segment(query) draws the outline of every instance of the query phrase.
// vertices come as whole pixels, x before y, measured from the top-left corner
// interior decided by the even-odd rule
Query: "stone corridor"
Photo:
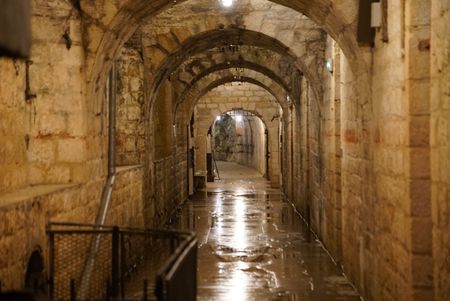
[[[280,190],[271,188],[269,183],[254,169],[233,163],[218,162],[222,180],[209,184],[205,190],[199,192],[184,205],[174,227],[185,230],[195,231],[199,240],[198,262],[199,266],[198,277],[198,300],[302,300],[357,301],[361,300],[353,285],[347,280],[342,271],[333,261],[325,249],[309,230],[289,202],[285,200]]]
[[[199,251],[199,299],[252,300],[263,294],[270,299],[319,300],[349,300],[361,297],[367,301],[450,301],[450,0],[0,0],[0,291],[25,291],[44,299],[52,288],[52,252],[48,225],[57,223],[88,224],[93,229],[159,229],[167,227],[182,207],[181,227],[197,229],[201,245]],[[84,255],[77,256],[76,279],[63,280],[80,294],[89,281],[99,240],[85,241]]]

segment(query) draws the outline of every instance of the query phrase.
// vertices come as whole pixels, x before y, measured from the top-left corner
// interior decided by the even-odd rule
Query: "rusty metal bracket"
[[[27,103],[31,102],[31,100],[37,97],[37,95],[32,93],[31,91],[30,84],[29,72],[29,68],[33,63],[33,61],[31,60],[27,60],[26,63],[26,82],[25,95],[25,99]]]

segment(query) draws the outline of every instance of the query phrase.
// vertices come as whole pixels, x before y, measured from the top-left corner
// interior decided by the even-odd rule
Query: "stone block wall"
[[[37,0],[32,2],[32,28],[33,42],[29,61],[4,59],[0,59],[2,81],[0,85],[1,136],[4,143],[0,148],[2,154],[0,162],[3,171],[0,177],[0,192],[6,192],[32,185],[47,183],[69,183],[79,181],[84,177],[78,165],[85,160],[86,149],[83,108],[84,94],[83,52],[81,32],[81,19],[69,3],[61,1],[41,1]],[[71,39],[70,50],[62,36],[66,31]],[[49,16],[48,11],[53,11]]]
[[[226,160],[257,169],[263,176],[266,172],[266,149],[265,126],[261,119],[257,115],[252,116],[246,111],[233,111],[233,118],[237,128],[233,129],[236,135],[235,140],[231,139],[227,139],[226,143],[230,146],[231,150],[230,157]],[[223,157],[219,159],[220,157],[217,151],[214,155],[216,160],[223,160]],[[236,116],[242,116],[242,120],[237,120]]]
[[[313,97],[305,95],[307,88],[303,84],[300,105],[293,117],[298,143],[294,142],[294,171],[285,170],[283,180],[285,191],[312,225],[334,257],[342,263],[347,274],[357,285],[362,294],[369,300],[432,300],[437,288],[440,294],[437,300],[446,300],[447,292],[443,287],[448,276],[442,269],[443,263],[434,255],[435,264],[434,275],[432,269],[432,252],[443,258],[448,250],[440,227],[446,224],[442,209],[448,197],[446,193],[448,184],[441,175],[449,152],[445,142],[446,117],[445,102],[446,98],[445,79],[447,44],[439,40],[448,30],[442,28],[448,9],[444,4],[435,4],[435,23],[437,30],[430,29],[435,35],[435,93],[431,98],[431,130],[428,110],[430,77],[428,72],[430,63],[429,42],[429,2],[422,1],[415,3],[390,3],[387,7],[388,41],[383,41],[386,28],[378,30],[374,49],[361,48],[369,67],[372,88],[371,101],[363,101],[366,96],[361,88],[360,75],[354,73],[350,63],[332,40],[327,43],[326,57],[334,60],[333,74],[324,73],[324,96],[317,106]],[[300,184],[290,191],[289,182],[292,177]],[[435,208],[433,221],[430,212],[432,197]],[[431,196],[429,182],[430,176],[435,179]],[[429,130],[431,135],[431,175],[429,148]],[[432,222],[434,226],[434,245],[431,241]],[[289,158],[285,158],[283,165],[290,167]],[[439,283],[432,278],[439,277]],[[433,102],[435,117],[433,121]]]
[[[70,2],[57,0],[51,1],[34,0],[32,4],[32,24],[33,40],[30,62],[0,58],[0,134],[2,142],[0,146],[0,248],[0,279],[3,289],[23,289],[27,263],[32,252],[38,250],[47,261],[47,239],[44,226],[50,221],[94,223],[97,213],[106,172],[106,157],[107,99],[105,95],[87,106],[86,101],[85,59],[81,25],[81,17],[77,9]],[[142,197],[143,169],[138,167],[118,171],[116,188],[113,194],[113,200],[108,222],[129,226],[144,226]]]
[[[118,90],[117,100],[116,143],[117,151],[116,164],[121,165],[143,164],[145,157],[145,125],[144,86],[144,65],[138,47],[133,47],[126,45],[122,49],[117,64]]]
[[[29,184],[34,185],[39,184],[80,182],[85,180],[85,169],[80,163],[86,162],[88,147],[86,140],[85,90],[84,53],[80,14],[70,2],[60,1],[46,1],[34,0],[32,4],[32,31],[33,41],[29,68],[29,93],[27,105],[27,121],[28,131],[22,135],[27,136],[27,156],[29,164]]]
[[[252,84],[244,83],[234,83],[215,88],[202,97],[195,106],[194,117],[195,115],[195,144],[196,150],[195,154],[196,170],[206,170],[206,135],[209,128],[217,116],[234,109],[242,109],[254,113],[260,117],[262,121],[268,129],[270,160],[269,165],[269,178],[273,186],[279,186],[280,182],[280,174],[279,131],[279,121],[281,117],[281,110],[275,98],[261,87]]]
[[[266,129],[264,124],[260,118],[256,116],[249,116],[244,118],[248,119],[249,128],[251,129],[248,135],[247,143],[245,147],[247,151],[244,158],[242,158],[242,161],[237,161],[241,164],[252,167],[259,171],[263,176],[266,172],[266,146],[265,131]]]
[[[30,255],[35,251],[40,251],[46,264],[48,259],[46,225],[50,222],[64,222],[93,223],[97,214],[99,203],[99,198],[92,198],[98,193],[93,191],[94,187],[80,184],[61,184],[59,185],[39,185],[0,195],[0,232],[1,236],[0,243],[0,279],[3,290],[16,289],[22,289],[24,285],[26,270]],[[110,209],[107,218],[107,223],[121,226],[140,227],[144,226],[143,213],[142,183],[143,173],[142,166],[126,167],[117,170],[117,179]],[[43,272],[48,273],[48,269]]]
[[[2,138],[2,142],[0,148],[0,164],[2,171],[0,174],[0,193],[12,191],[24,187],[28,186],[29,182],[27,150],[27,143],[29,146],[29,139],[27,136],[29,125],[28,121],[31,114],[29,106],[25,101],[25,67],[23,62],[19,61],[14,61],[10,59],[0,58],[0,74],[1,78],[0,85],[0,134]]]
[[[450,1],[432,1],[431,14],[431,100],[430,108],[431,118],[430,138],[431,152],[431,169],[432,181],[431,192],[432,198],[433,232],[434,282],[436,300],[445,300],[450,299],[450,271],[449,267],[450,251],[450,234],[448,230],[450,226],[450,38]]]
[[[145,214],[147,224],[155,227],[163,227],[174,210],[186,200],[188,196],[187,159],[188,146],[187,133],[187,129],[175,122],[173,113],[174,107],[174,87],[170,81],[165,81],[161,87],[157,91],[149,113],[150,117],[147,116],[143,118],[151,118],[149,124],[145,129],[145,140],[138,143],[145,143],[146,148],[145,153],[146,158],[144,165],[146,167],[144,193],[146,204]],[[142,114],[146,114],[146,110],[141,110]],[[150,93],[148,89],[145,93]]]
[[[145,226],[144,217],[143,181],[143,167],[140,165],[135,165],[133,166],[129,166],[117,167],[117,177],[112,197],[111,207],[110,207],[106,221],[106,224],[127,227],[134,227],[141,228]]]

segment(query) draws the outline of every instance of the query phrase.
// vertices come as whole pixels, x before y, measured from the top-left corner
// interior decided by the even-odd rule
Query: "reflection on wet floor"
[[[261,177],[245,177],[245,167],[230,164],[226,166],[234,170],[241,169],[244,177],[240,179],[231,177],[209,186],[206,190],[196,194],[194,198],[185,205],[177,222],[177,227],[196,231],[199,239],[198,267],[198,300],[319,300],[323,301],[344,300],[361,300],[358,294],[329,257],[319,242],[310,239],[303,223],[290,204],[285,202],[279,190],[269,188],[268,183]]]

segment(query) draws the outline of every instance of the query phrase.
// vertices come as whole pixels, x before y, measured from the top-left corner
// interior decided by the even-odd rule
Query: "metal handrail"
[[[176,274],[180,269],[180,268],[185,261],[188,260],[188,256],[193,252],[196,252],[198,243],[195,234],[187,240],[182,243],[176,250],[172,256],[168,259],[166,263],[158,272],[156,295],[158,301],[179,301],[181,298],[176,298],[175,296],[173,300],[169,297],[173,297],[171,293],[179,294],[178,289],[170,292],[170,287],[169,283],[174,280]],[[196,264],[189,276],[193,277],[195,285],[193,291],[193,295],[183,295],[181,300],[186,301],[196,301]]]
[[[168,278],[172,277],[175,272],[176,269],[185,258],[192,247],[197,244],[197,240],[196,240],[195,236],[188,241],[187,241],[177,249],[177,250],[171,257],[166,265],[161,271],[162,272],[166,270],[168,271],[164,273]]]

